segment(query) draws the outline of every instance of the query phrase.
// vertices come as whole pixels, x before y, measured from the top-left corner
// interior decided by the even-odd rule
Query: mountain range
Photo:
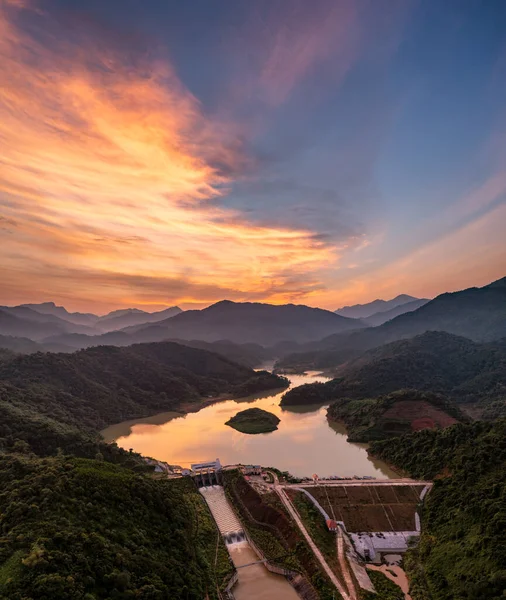
[[[8,336],[25,337],[35,341],[41,341],[61,335],[73,335],[98,336],[130,326],[155,323],[159,321],[165,321],[169,318],[182,312],[178,307],[171,307],[159,312],[153,313],[132,309],[117,311],[101,317],[96,315],[79,313],[68,313],[65,308],[57,306],[53,303],[44,303],[39,305],[0,306],[0,334]]]
[[[427,299],[421,299],[405,294],[401,294],[390,300],[377,299],[371,302],[364,304],[359,304],[342,307],[336,310],[336,314],[350,318],[363,319],[392,310],[411,303],[415,301],[423,300],[428,301]]]
[[[229,301],[222,301],[202,310],[181,311],[177,306],[154,314],[134,309],[118,311],[97,319],[91,326],[68,321],[63,309],[47,303],[43,304],[44,314],[37,312],[34,306],[0,307],[0,335],[27,338],[42,344],[43,349],[50,351],[72,351],[93,346],[104,345],[126,346],[135,343],[163,341],[169,339],[178,340],[212,342],[227,340],[237,344],[250,343],[268,346],[285,341],[300,343],[317,340],[326,335],[364,327],[361,321],[343,317],[326,310],[304,306],[290,305],[277,306],[258,303],[237,303]],[[76,313],[66,313],[74,320]],[[91,315],[85,315],[90,324]],[[84,316],[80,314],[79,319],[84,321]]]
[[[273,305],[258,303],[241,303],[223,300],[201,310],[182,311],[176,306],[154,313],[133,309],[122,309],[101,317],[92,314],[72,313],[52,303],[0,308],[0,346],[18,352],[50,351],[65,352],[101,345],[128,346],[132,344],[173,340],[192,346],[219,343],[225,356],[239,355],[242,363],[253,367],[258,359],[281,358],[277,366],[282,369],[335,368],[369,350],[397,340],[411,338],[427,331],[443,331],[479,342],[487,342],[506,336],[506,277],[486,286],[442,294],[432,300],[418,299],[403,294],[388,302],[381,300],[356,307],[346,307],[340,310],[357,309],[362,314],[373,313],[361,319],[348,317],[325,310],[301,305]],[[387,308],[378,313],[378,307]]]
[[[12,307],[0,306],[0,310],[31,321],[44,322],[51,322],[57,324],[67,332],[78,333],[99,334],[105,332],[121,329],[125,327],[147,323],[152,323],[164,320],[182,312],[180,308],[176,306],[167,308],[161,311],[151,313],[135,308],[131,308],[116,310],[102,316],[89,313],[68,312],[63,306],[57,306],[53,301],[36,304],[24,304]]]
[[[395,306],[392,308],[375,313],[362,319],[363,322],[371,326],[378,326],[402,314],[414,311],[430,301],[429,299],[423,298],[421,299],[417,299]]]
[[[276,366],[281,369],[331,369],[359,356],[369,349],[376,348],[393,341],[410,338],[428,331],[441,331],[468,338],[477,342],[487,342],[506,337],[506,277],[481,288],[469,288],[458,292],[442,294],[413,311],[402,314],[376,327],[368,327],[353,331],[330,335],[315,343],[310,343],[299,346],[293,354],[284,357]]]

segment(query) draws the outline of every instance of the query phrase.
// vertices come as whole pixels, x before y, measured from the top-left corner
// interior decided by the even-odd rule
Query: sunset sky
[[[52,300],[72,310],[103,312],[129,305],[153,311],[176,303],[184,308],[205,306],[224,298],[238,301],[293,302],[329,308],[407,293],[424,297],[486,283],[506,275],[506,4],[505,0],[190,0],[0,0],[0,305]]]

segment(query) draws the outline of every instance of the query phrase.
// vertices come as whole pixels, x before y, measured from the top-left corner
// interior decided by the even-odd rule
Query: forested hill
[[[203,499],[191,481],[186,478],[174,481],[154,479],[124,466],[111,464],[103,459],[78,459],[67,455],[40,459],[25,451],[0,456],[0,509],[2,532],[0,548],[0,600],[95,600],[118,599],[154,600],[159,599],[218,600],[218,590],[223,590],[232,571],[227,552]]]
[[[227,394],[238,396],[286,385],[286,380],[264,372],[256,372],[213,353],[172,343],[134,345],[127,348],[99,347],[70,354],[40,353],[24,356],[3,352],[0,361],[0,525],[3,533],[0,548],[0,600],[80,600],[184,598],[188,600],[218,600],[232,572],[229,556],[202,497],[189,480],[154,479],[140,456],[103,442],[96,430],[107,423],[179,407],[187,401],[197,406],[210,395]]]
[[[487,344],[479,344],[467,339],[442,332],[428,332],[412,339],[394,342],[363,354],[360,358],[342,367],[337,378],[323,384],[310,384],[294,388],[285,394],[281,404],[307,404],[313,402],[330,402],[339,398],[369,398],[407,388],[438,393],[447,395],[461,405],[471,406],[486,418],[503,415],[506,407],[506,347],[503,341]]]
[[[295,354],[284,357],[277,366],[282,369],[320,369],[333,368],[359,356],[366,351],[394,341],[411,338],[428,331],[440,331],[468,338],[478,342],[489,342],[506,337],[506,277],[481,288],[471,288],[457,292],[442,294],[416,310],[401,315],[377,327],[370,327],[356,331],[333,334],[315,343],[303,345]]]
[[[7,404],[80,428],[87,427],[95,430],[115,422],[148,415],[161,411],[178,409],[183,402],[200,403],[204,399],[225,394],[237,397],[288,385],[286,380],[266,372],[256,372],[214,353],[169,342],[149,344],[139,344],[124,348],[102,346],[68,354],[39,353],[17,356],[0,362],[0,410]]]
[[[343,421],[347,425],[348,440],[354,442],[367,442],[396,436],[427,428],[437,428],[446,427],[460,421],[467,422],[471,420],[458,407],[444,396],[430,392],[405,389],[374,398],[353,399],[347,398],[339,399],[329,406],[327,414],[330,421]]]
[[[419,549],[412,552],[405,562],[409,569],[412,597],[417,600],[502,600],[506,592],[506,539],[504,535],[506,528],[506,418],[491,423],[481,422],[466,425],[461,424],[442,430],[428,430],[386,441],[371,443],[371,454],[403,469],[415,478],[435,478],[433,489],[427,497],[422,516],[422,534]]]

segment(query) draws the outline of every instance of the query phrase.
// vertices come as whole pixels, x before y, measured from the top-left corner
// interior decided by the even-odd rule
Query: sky
[[[422,297],[484,284],[506,275],[506,2],[502,0],[196,0],[0,0],[0,305],[54,300],[72,310],[103,312],[129,306],[153,310],[176,304],[184,308],[199,308],[223,300],[305,304],[329,309],[404,293]]]

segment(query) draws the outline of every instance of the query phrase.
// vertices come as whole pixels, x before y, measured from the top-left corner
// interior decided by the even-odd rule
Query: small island
[[[274,414],[258,408],[251,408],[239,412],[227,422],[225,424],[243,433],[250,434],[268,433],[277,430],[280,419]]]

